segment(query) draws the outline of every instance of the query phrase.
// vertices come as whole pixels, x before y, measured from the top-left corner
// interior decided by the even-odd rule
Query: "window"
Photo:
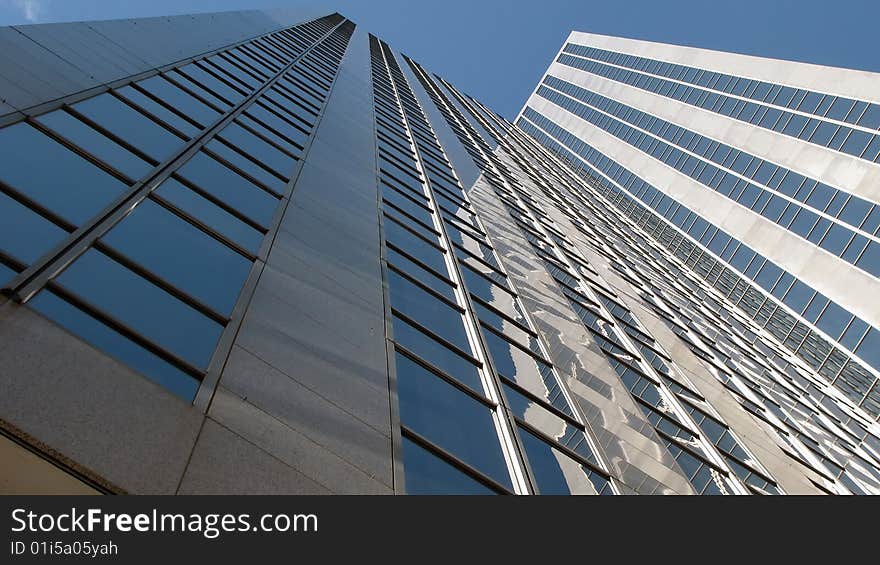
[[[255,185],[207,155],[200,152],[195,155],[180,168],[177,173],[197,186],[263,226],[268,226],[278,204],[278,200]]]
[[[598,494],[597,489],[591,479],[597,482],[602,490],[606,487],[605,480],[589,470],[583,465],[527,430],[520,428],[520,435],[523,444],[540,493],[546,495],[579,495]]]
[[[230,314],[242,285],[251,268],[251,261],[153,201],[145,200],[107,234],[101,239],[113,248],[222,314]]]
[[[251,253],[256,254],[263,239],[263,233],[217,205],[193,191],[173,178],[169,178],[159,187],[154,191],[153,196],[173,205],[219,233]]]
[[[408,438],[404,437],[402,442],[405,473],[406,494],[423,495],[456,494],[487,495],[496,494],[494,491],[432,453]]]
[[[63,110],[58,110],[41,116],[36,120],[95,156],[124,174],[134,180],[139,179],[153,168],[153,164],[147,162]]]
[[[0,191],[0,249],[14,258],[27,264],[32,263],[64,238],[68,233],[45,218]]]
[[[182,145],[183,140],[123,102],[110,94],[102,94],[74,105],[73,108],[124,140],[148,154],[157,161],[163,161]]]
[[[56,281],[65,288],[156,343],[199,368],[206,368],[223,327],[194,309],[95,249],[89,249],[57,277]]]
[[[461,312],[452,306],[442,301],[393,269],[388,270],[391,302],[394,308],[464,351],[468,351],[470,347]]]
[[[73,152],[47,137],[26,123],[19,123],[0,130],[0,180],[67,220],[77,225],[82,224],[124,192],[126,185]]]
[[[496,430],[492,412],[488,407],[429,371],[411,359],[398,353],[395,358],[396,364],[401,424],[502,484],[511,488],[512,484]]]

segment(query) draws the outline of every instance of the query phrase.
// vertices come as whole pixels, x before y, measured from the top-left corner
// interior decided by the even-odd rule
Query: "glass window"
[[[496,493],[484,485],[410,440],[404,436],[403,440],[403,455],[405,470],[405,481],[407,494],[420,495],[438,495],[442,494],[471,495],[490,495]]]
[[[429,226],[433,229],[433,219],[429,210],[428,210],[397,190],[392,188],[384,182],[380,185],[383,199],[388,202]]]
[[[792,287],[784,299],[784,303],[797,313],[801,313],[815,292],[815,291],[799,280],[796,280]]]
[[[199,187],[263,226],[267,226],[271,220],[277,206],[278,200],[206,154],[200,152],[195,155],[178,170],[179,174]]]
[[[57,277],[57,282],[95,306],[151,340],[200,368],[206,368],[223,328],[218,324],[177,299],[96,250],[90,249]]]
[[[540,493],[546,495],[582,495],[597,494],[596,488],[590,480],[591,472],[579,463],[525,429],[520,428],[520,435]]]
[[[188,188],[173,178],[168,178],[153,194],[168,202],[197,219],[252,253],[256,254],[263,239],[262,233]]]
[[[472,389],[477,392],[483,394],[483,387],[478,368],[474,363],[440,343],[398,316],[394,316],[393,323],[394,341]]]
[[[232,310],[240,290],[251,268],[252,262],[196,227],[151,200],[145,200],[107,234],[101,240],[170,283],[221,313],[228,315]]]
[[[163,74],[168,79],[191,91],[200,97],[206,102],[223,111],[227,110],[232,106],[231,99],[226,97],[221,90],[232,90],[212,77],[209,84],[194,80],[192,75],[198,73],[182,74],[179,68]],[[191,67],[198,68],[191,64],[184,67],[188,69]],[[207,76],[206,72],[199,69],[199,72]]]
[[[851,155],[858,157],[860,157],[867,147],[870,142],[873,138],[873,135],[859,130],[852,130],[841,148],[842,151]]]
[[[14,258],[27,264],[31,264],[59,242],[67,235],[66,231],[0,191],[0,249]]]
[[[556,398],[546,398],[548,394],[544,376],[552,374],[551,368],[531,355],[490,330],[483,328],[482,332],[496,369],[498,373],[513,381],[521,387],[553,404]]]
[[[151,114],[190,138],[197,136],[200,132],[200,128],[172,111],[168,108],[160,104],[148,96],[130,86],[125,86],[115,90],[126,99],[136,104]]]
[[[286,140],[294,143],[300,147],[304,147],[308,141],[309,133],[299,126],[296,126],[276,115],[257,103],[253,103],[245,110],[246,114],[262,122],[276,131]]]
[[[877,277],[880,277],[880,245],[875,241],[871,241],[867,246],[861,256],[856,263],[856,265],[871,274]]]
[[[183,141],[166,129],[110,94],[102,94],[76,104],[72,107],[132,145],[138,148],[158,161],[163,161],[167,158],[182,145]]]
[[[284,194],[287,183],[261,165],[253,161],[240,153],[219,138],[215,138],[206,144],[206,148],[220,158],[226,161],[231,165],[239,169],[278,194]]]
[[[235,123],[231,123],[221,131],[219,135],[276,171],[289,180],[296,164],[294,159]]]
[[[141,81],[137,84],[176,109],[199,123],[204,127],[211,125],[221,117],[219,113],[163,78],[162,76],[157,75]]]
[[[817,322],[817,326],[828,335],[832,338],[836,340],[840,337],[853,315],[845,310],[834,302],[830,302],[825,310],[819,318]]]
[[[855,227],[859,227],[866,217],[871,208],[871,204],[865,200],[855,196],[851,196],[842,210],[838,217],[845,222]]]
[[[27,303],[30,307],[109,355],[126,364],[155,382],[188,401],[194,398],[199,386],[198,380],[165,361],[52,293],[44,290]]]
[[[26,123],[19,123],[0,130],[0,179],[48,209],[77,225],[82,224],[125,191],[126,185],[44,135]]]
[[[389,263],[405,271],[405,272],[419,281],[452,301],[456,300],[454,288],[449,282],[445,281],[432,272],[419,265],[394,249],[388,246],[387,251],[387,258]]]
[[[831,140],[838,128],[836,124],[824,121],[822,121],[813,133],[810,139],[811,142],[816,143],[823,146],[827,146]]]
[[[384,222],[384,228],[386,240],[392,243],[439,273],[444,275],[448,272],[445,261],[443,251],[406,229],[398,222],[387,216]]]
[[[841,225],[834,223],[829,230],[825,237],[821,242],[820,246],[833,254],[839,256],[843,251],[853,235],[853,232]]]
[[[469,351],[470,346],[461,313],[432,295],[395,271],[389,270],[389,285],[391,302],[394,308],[458,347],[464,351]]]
[[[100,160],[115,168],[132,179],[139,179],[152,169],[153,165],[143,160],[65,111],[59,110],[40,116],[37,120],[86,151],[93,154]]]
[[[493,415],[489,408],[430,372],[407,357],[398,353],[396,357],[396,366],[401,423],[407,427],[505,486],[512,486],[506,463],[496,431]]]
[[[244,94],[231,87],[203,69],[199,65],[192,63],[179,68],[172,75],[174,79],[179,79],[181,73],[186,77],[197,82],[223,98],[225,102],[219,106],[235,104],[244,99]],[[211,101],[216,103],[216,98],[212,98]]]

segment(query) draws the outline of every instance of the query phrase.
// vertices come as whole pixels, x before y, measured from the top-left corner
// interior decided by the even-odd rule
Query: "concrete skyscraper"
[[[0,491],[141,493],[880,494],[880,305],[880,241],[880,76],[573,32],[513,123],[344,17],[292,11],[249,11],[132,20],[25,26],[0,29],[0,397]]]

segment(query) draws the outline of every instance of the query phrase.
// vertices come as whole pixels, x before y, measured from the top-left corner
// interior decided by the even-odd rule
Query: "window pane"
[[[492,495],[496,493],[412,441],[403,437],[403,454],[405,470],[406,492],[413,495],[467,494],[474,495]]]
[[[251,267],[251,261],[151,200],[146,200],[102,238],[104,242],[175,286],[223,314],[230,313]]]
[[[52,211],[77,225],[85,222],[122,193],[126,185],[44,135],[24,122],[0,130],[0,179]]]
[[[219,118],[220,114],[163,78],[159,75],[140,81],[138,85],[205,127],[212,124]]]
[[[274,130],[288,141],[304,147],[308,140],[308,134],[284,120],[257,103],[252,103],[244,113],[255,118]]]
[[[137,147],[158,161],[163,161],[182,145],[183,141],[178,137],[131,107],[109,94],[102,94],[72,106],[80,112],[129,143]]]
[[[408,230],[404,229],[399,223],[386,216],[384,223],[385,236],[387,240],[416,258],[441,274],[445,274],[448,272],[444,258],[444,252],[420,238]]]
[[[271,220],[278,203],[277,199],[254,185],[243,177],[232,171],[214,159],[202,153],[198,153],[180,168],[178,173],[198,186],[262,225],[267,226]]]
[[[530,392],[542,398],[547,395],[547,389],[543,372],[550,372],[550,367],[491,331],[483,328],[482,331],[496,368],[499,373],[515,382]],[[553,403],[553,398],[547,401]]]
[[[102,161],[112,166],[132,179],[139,179],[151,170],[153,166],[98,132],[68,113],[62,110],[58,110],[40,116],[37,120],[92,154]]]
[[[168,178],[156,191],[155,194],[196,218],[253,253],[257,252],[262,241],[263,234],[196,193],[172,178]]]
[[[193,79],[200,84],[221,96],[230,103],[234,104],[240,102],[245,96],[193,63],[184,66],[177,70],[172,76],[177,80],[183,81],[189,79]],[[188,78],[182,78],[182,74]],[[182,83],[189,86],[187,82]],[[216,100],[212,98],[212,103]],[[228,104],[222,104],[221,106]]]
[[[583,431],[567,422],[538,403],[521,394],[509,386],[503,385],[508,406],[517,417],[536,428],[593,463],[598,463],[587,442]]]
[[[215,154],[254,178],[276,192],[282,194],[285,192],[286,182],[282,180],[258,164],[249,159],[218,139],[214,139],[205,145],[211,151]]]
[[[427,286],[453,301],[456,299],[453,286],[438,277],[432,272],[422,267],[388,246],[387,251],[387,258],[389,263],[403,270]]]
[[[45,218],[1,192],[0,193],[0,249],[15,258],[27,264],[31,264],[60,241],[68,233],[63,230]]]
[[[231,123],[219,133],[222,137],[284,176],[289,178],[295,166],[295,160],[246,130],[236,123]]]
[[[52,293],[44,290],[28,302],[29,306],[94,346],[136,370],[155,382],[188,401],[193,400],[199,385],[199,381],[161,359]]]
[[[125,86],[115,90],[128,100],[136,104],[148,112],[153,116],[165,122],[190,138],[197,136],[201,129],[144,94],[136,90],[130,86]]]
[[[469,351],[470,347],[464,325],[462,314],[419,287],[393,270],[389,270],[389,281],[391,303],[395,308],[425,327],[429,328],[435,333],[465,351]]]
[[[63,286],[146,337],[200,368],[206,368],[223,328],[219,325],[96,250],[90,249],[61,274],[56,280]]]
[[[520,428],[520,435],[532,470],[540,492],[545,495],[586,495],[597,494],[596,489],[590,479],[591,472],[582,465],[548,444],[531,433]]]
[[[490,409],[444,381],[403,355],[396,354],[396,363],[401,423],[410,429],[504,485],[512,486],[507,467]]]
[[[397,316],[394,316],[393,326],[394,340],[423,359],[477,392],[483,394],[483,387],[478,368],[470,361],[443,345]]]

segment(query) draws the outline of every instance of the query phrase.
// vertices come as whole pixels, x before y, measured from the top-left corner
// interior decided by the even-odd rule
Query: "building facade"
[[[5,27],[0,68],[0,365],[1,490],[5,492],[481,494],[880,494],[877,356],[876,252],[878,120],[874,75],[573,33],[513,124],[341,15],[283,11],[251,11],[136,20]]]

